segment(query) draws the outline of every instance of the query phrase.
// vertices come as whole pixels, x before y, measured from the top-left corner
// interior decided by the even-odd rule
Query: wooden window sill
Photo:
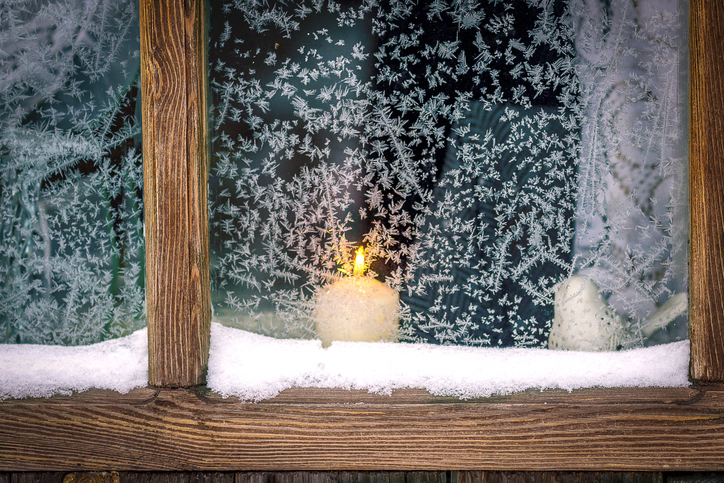
[[[140,388],[123,395],[107,391],[94,390],[68,397],[58,396],[47,399],[9,400],[0,403],[0,471],[79,470],[156,471],[335,470],[516,470],[677,471],[724,470],[724,384],[683,388],[591,389],[568,391],[532,391],[468,401],[432,396],[421,390],[399,390],[387,397],[359,391],[308,389],[289,389],[273,399],[252,405],[231,398],[225,399],[205,389],[170,389]]]

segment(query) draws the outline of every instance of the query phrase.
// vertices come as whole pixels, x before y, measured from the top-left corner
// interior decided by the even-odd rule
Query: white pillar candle
[[[397,291],[370,277],[362,277],[363,264],[360,260],[362,251],[358,251],[353,276],[342,278],[322,288],[317,295],[314,313],[316,334],[326,348],[333,341],[375,341],[397,342],[399,329],[399,295]]]

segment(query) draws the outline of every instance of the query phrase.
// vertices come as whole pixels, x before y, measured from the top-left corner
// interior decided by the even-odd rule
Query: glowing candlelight
[[[364,258],[364,254],[363,247],[359,247],[356,252],[353,270],[353,276],[357,277],[363,275],[365,270]]]
[[[381,341],[396,342],[398,338],[399,320],[399,293],[373,278],[364,276],[367,267],[364,258],[364,251],[361,246],[357,251],[351,276],[342,278],[322,288],[317,295],[314,314],[317,336],[322,342],[325,348],[333,341]]]

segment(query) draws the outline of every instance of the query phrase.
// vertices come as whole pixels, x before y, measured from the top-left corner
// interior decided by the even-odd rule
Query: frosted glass
[[[330,284],[351,275],[356,248],[363,247],[369,276],[399,293],[400,341],[481,346],[545,347],[554,321],[555,292],[570,276],[584,275],[600,289],[601,298],[626,326],[617,348],[649,343],[640,324],[675,293],[686,292],[687,212],[684,108],[686,8],[675,0],[439,1],[339,2],[328,1],[263,3],[236,1],[211,10],[210,52],[214,132],[210,193],[213,303],[216,321],[276,337],[315,338],[315,316]],[[686,338],[686,317],[679,317],[668,332],[659,330],[651,340],[661,342]]]
[[[142,198],[142,170],[138,108],[139,36],[137,2],[122,0],[90,1],[20,0],[0,4],[0,270],[0,342],[79,345],[125,335],[145,325],[144,304]]]

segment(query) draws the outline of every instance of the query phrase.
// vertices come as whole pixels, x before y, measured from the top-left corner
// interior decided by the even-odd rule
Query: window
[[[703,384],[684,389],[596,390],[523,394],[468,402],[435,398],[413,391],[402,391],[387,399],[342,391],[291,391],[267,403],[244,405],[219,399],[198,389],[168,389],[202,382],[210,310],[203,266],[207,265],[203,224],[206,204],[204,192],[205,111],[204,90],[203,9],[201,3],[142,4],[142,27],[144,100],[146,143],[146,194],[148,271],[150,376],[152,386],[121,397],[95,392],[46,400],[0,402],[0,470],[77,469],[178,470],[205,469],[430,469],[434,468],[537,469],[724,469],[724,448],[721,441],[722,390],[705,382],[722,382],[722,298],[721,207],[722,152],[716,131],[724,100],[717,85],[722,66],[721,6],[695,1],[691,5],[692,85],[691,187],[692,199],[691,313],[692,377]]]
[[[0,26],[0,111],[0,280],[0,343],[83,345],[128,334],[144,325],[144,299],[141,141],[140,120],[135,117],[139,74],[138,7],[130,0],[119,2],[100,1],[92,6],[77,2],[17,2],[3,5]]]
[[[677,2],[632,3],[566,0],[534,4],[523,2],[480,3],[439,1],[427,4],[413,2],[261,4],[211,5],[210,83],[214,109],[210,188],[212,296],[217,321],[274,336],[314,337],[340,328],[349,319],[348,333],[361,337],[359,310],[341,303],[344,282],[386,282],[390,299],[400,294],[400,331],[391,323],[387,338],[449,345],[545,347],[553,315],[555,287],[573,274],[591,277],[630,324],[601,345],[630,347],[648,342],[638,323],[674,293],[685,292],[687,243],[684,101],[681,94],[685,31]],[[371,277],[349,279],[354,253],[361,247]],[[687,338],[684,322],[677,338]]]

